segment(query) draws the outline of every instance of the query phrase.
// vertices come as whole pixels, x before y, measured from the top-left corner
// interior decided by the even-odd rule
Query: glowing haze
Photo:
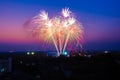
[[[73,13],[68,9],[70,8],[65,8],[63,9],[62,10],[61,15],[55,16],[54,16],[51,18],[49,18],[49,16],[47,12],[46,11],[42,11],[29,22],[31,23],[27,23],[29,24],[25,26],[27,26],[27,30],[28,30],[30,34],[35,34],[36,38],[37,36],[39,40],[40,38],[40,41],[43,41],[43,43],[47,43],[48,44],[47,47],[50,43],[51,46],[51,43],[54,44],[55,48],[56,48],[57,54],[58,56],[63,53],[64,53],[66,49],[68,50],[70,46],[76,47],[76,45],[77,45],[81,46],[82,49],[81,43],[83,38],[82,35],[83,37],[83,29],[81,23],[77,21],[73,15]]]
[[[53,43],[52,38],[46,37],[42,39],[35,39],[41,37],[37,37],[36,33],[32,34],[33,35],[27,34],[25,28],[29,29],[27,28],[29,27],[23,27],[23,25],[24,25],[31,22],[31,20],[35,20],[38,19],[34,17],[35,15],[43,17],[44,21],[47,18],[51,20],[45,25],[47,25],[51,26],[53,21],[55,17],[57,18],[57,22],[59,22],[59,20],[63,20],[61,18],[69,16],[68,13],[72,17],[69,18],[68,22],[72,24],[75,20],[75,23],[79,23],[81,26],[80,22],[81,22],[84,28],[84,33],[83,35],[84,39],[82,45],[83,49],[88,50],[120,50],[120,0],[72,0],[0,0],[0,52],[3,51],[51,51],[55,51],[54,45],[51,43]],[[71,47],[69,46],[71,42],[73,43],[77,40],[70,40],[72,39],[76,39],[70,37],[68,41],[72,41],[67,44],[67,46]],[[31,27],[39,24],[32,22]],[[66,7],[69,7],[69,9],[65,9],[61,11],[61,9]],[[41,15],[39,15],[39,10],[43,10]],[[67,25],[66,20],[64,24],[66,27]],[[42,47],[44,41],[45,42],[47,43]],[[31,37],[29,36],[33,36],[36,38]],[[65,12],[69,12],[67,13],[63,13]],[[70,48],[72,49],[75,47]],[[64,49],[67,50],[67,49],[68,48]],[[54,29],[56,28],[51,28]]]

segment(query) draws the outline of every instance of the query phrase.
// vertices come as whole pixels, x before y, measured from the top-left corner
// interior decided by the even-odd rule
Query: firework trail
[[[62,9],[61,15],[56,16],[52,18],[49,18],[48,13],[45,11],[41,11],[37,16],[33,17],[33,20],[32,18],[31,23],[32,27],[27,28],[33,33],[36,33],[39,38],[40,36],[40,40],[41,38],[44,42],[53,43],[56,49],[57,53],[58,56],[64,52],[68,46],[68,44],[72,44],[71,45],[75,44],[79,44],[81,45],[82,38],[83,32],[83,28],[80,22],[77,21],[76,18],[75,19],[72,13],[69,9],[70,8],[64,8],[66,9]]]

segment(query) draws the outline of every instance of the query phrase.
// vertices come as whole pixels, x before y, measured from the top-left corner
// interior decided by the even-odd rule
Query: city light
[[[32,52],[31,51],[31,55],[34,55],[36,53]]]
[[[30,52],[27,52],[27,55],[30,55]]]
[[[105,50],[107,51],[104,51],[105,54],[109,53],[109,51]]]
[[[68,55],[68,52],[66,51],[61,54],[63,55]]]
[[[36,53],[34,52],[27,52],[27,55],[34,55]]]

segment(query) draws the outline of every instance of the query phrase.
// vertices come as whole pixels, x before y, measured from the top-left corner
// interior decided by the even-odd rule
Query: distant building
[[[0,75],[5,72],[11,72],[12,66],[12,58],[10,57],[6,59],[7,58],[4,58],[0,59]]]

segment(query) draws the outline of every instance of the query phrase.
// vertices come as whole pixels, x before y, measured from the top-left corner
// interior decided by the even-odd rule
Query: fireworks
[[[71,44],[71,46],[75,46],[72,44],[81,44],[82,37],[83,31],[83,29],[81,23],[76,20],[72,14],[72,12],[68,9],[70,8],[64,8],[66,9],[62,9],[61,15],[53,17],[54,18],[49,18],[48,13],[45,11],[41,11],[40,14],[39,14],[32,19],[32,21],[31,21],[34,26],[30,27],[31,31],[37,34],[40,39],[41,39],[45,42],[53,43],[56,49],[57,53],[58,56],[64,52],[69,46],[68,44]]]

